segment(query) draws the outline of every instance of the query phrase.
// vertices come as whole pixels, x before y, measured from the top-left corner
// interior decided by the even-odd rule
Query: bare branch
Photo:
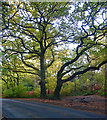
[[[83,68],[85,66],[79,66],[81,67],[74,68],[70,68],[70,69],[66,71],[61,74],[61,78],[66,74],[72,71],[73,70],[77,70]]]
[[[82,71],[77,72],[75,73],[71,76],[66,79],[63,79],[63,82],[72,81],[73,83],[73,78],[75,78],[75,76],[86,73],[87,71],[94,70],[99,70],[101,66],[107,63],[107,60],[106,60],[102,62],[97,66],[92,67],[94,66],[92,66],[87,68]]]
[[[40,73],[40,70],[37,68],[31,65],[26,63],[23,58],[23,54],[21,52],[21,59],[22,61],[26,66],[31,68],[35,70],[39,73]]]

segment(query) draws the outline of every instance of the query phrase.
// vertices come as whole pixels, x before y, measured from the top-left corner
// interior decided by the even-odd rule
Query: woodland
[[[107,20],[106,16],[107,8],[107,2],[57,2],[28,2],[30,1],[22,2],[14,2],[2,2],[2,31],[0,31],[2,38],[2,43],[0,43],[1,49],[2,60],[2,64],[0,64],[2,73],[2,89],[2,93],[3,97],[8,98],[39,98],[58,99],[63,96],[96,95],[107,96],[106,92],[107,90],[107,40]]]

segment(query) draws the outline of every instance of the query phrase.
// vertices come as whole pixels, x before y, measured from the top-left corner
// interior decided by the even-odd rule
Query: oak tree
[[[77,34],[72,35],[72,39],[70,39],[71,43],[75,44],[76,46],[74,50],[75,54],[74,56],[71,56],[71,60],[69,60],[61,66],[61,67],[57,74],[57,83],[56,88],[54,93],[54,97],[58,98],[60,93],[61,88],[63,84],[69,81],[73,82],[75,80],[74,78],[79,75],[86,73],[87,71],[94,70],[99,70],[101,66],[107,63],[107,58],[104,57],[105,50],[107,49],[107,45],[105,41],[105,37],[107,36],[107,30],[105,13],[106,11],[105,7],[107,4],[106,2],[101,3],[99,2],[93,3],[95,2],[86,2],[82,4],[78,2],[75,5],[75,10],[71,13],[71,17],[69,17],[68,24],[64,24],[69,27],[65,27],[64,25],[65,30],[65,34],[71,34],[72,32],[72,25],[74,25],[75,23],[76,28],[76,32]],[[68,76],[66,75],[70,75],[66,78],[64,78],[64,76]],[[74,63],[79,63],[78,66]],[[84,57],[83,61],[80,60]],[[71,26],[71,32],[69,29]],[[99,19],[100,17],[100,21]],[[78,24],[77,22],[78,20]]]

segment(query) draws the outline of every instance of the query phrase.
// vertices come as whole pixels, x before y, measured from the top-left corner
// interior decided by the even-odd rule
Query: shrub
[[[80,89],[82,90],[77,90],[72,92],[71,95],[71,96],[75,96],[86,95],[84,96],[88,95],[92,95],[96,94],[97,91],[95,90],[90,90],[92,89],[86,90],[82,89],[84,90]]]
[[[69,88],[64,88],[62,89],[60,94],[62,95],[60,96],[69,96],[71,93],[71,89]]]
[[[25,87],[20,85],[21,86],[13,87],[9,89],[4,90],[3,94],[5,95],[2,97],[8,97],[17,98],[26,97],[26,88]]]
[[[94,85],[93,89],[94,87],[94,90],[99,90],[103,87],[99,84],[95,85]]]
[[[56,98],[55,99],[54,94],[47,94],[46,97],[46,99],[52,100],[56,100],[59,99],[60,100],[62,98],[58,97],[60,98]]]
[[[73,92],[69,95],[73,96],[76,96],[83,95],[83,92],[78,90],[79,91]]]
[[[34,91],[27,91],[26,94],[26,98],[40,98],[40,94],[38,92],[38,94]]]
[[[36,98],[37,96],[37,98],[40,97],[40,89],[38,88],[36,88],[34,92]]]
[[[105,94],[106,95],[104,91],[104,89],[100,89],[102,90],[98,90],[97,94],[101,96],[105,96],[106,98]]]
[[[8,90],[4,90],[3,93],[3,97],[9,98],[7,97],[13,97],[13,93],[12,89],[6,89]]]
[[[27,91],[27,94],[30,95],[34,95],[34,91]]]

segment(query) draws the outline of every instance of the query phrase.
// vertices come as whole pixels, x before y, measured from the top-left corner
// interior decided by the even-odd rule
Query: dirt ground
[[[60,100],[50,100],[46,99],[32,98],[13,98],[16,99],[30,101],[35,102],[46,103],[55,105],[60,106],[69,107],[67,108],[72,108],[80,110],[82,110],[90,112],[97,113],[103,115],[107,115],[107,108],[106,110],[107,102],[107,98],[102,97],[97,95],[90,95],[88,96],[70,96],[64,97]]]
[[[68,101],[66,102],[71,103],[71,108],[82,110],[83,110],[96,113],[104,115],[107,115],[107,111],[106,107],[107,105],[107,98],[102,97],[97,95],[91,95],[87,96],[81,96],[67,97],[63,98],[63,101]]]

